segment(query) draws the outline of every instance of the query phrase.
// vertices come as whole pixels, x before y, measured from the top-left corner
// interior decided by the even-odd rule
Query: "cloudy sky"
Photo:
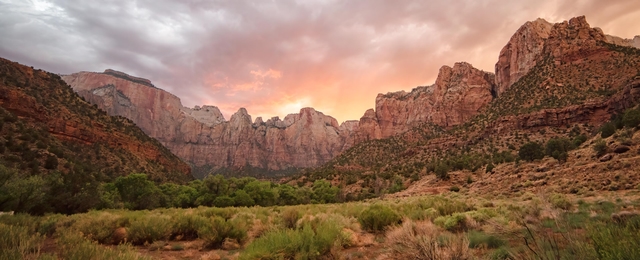
[[[149,79],[157,86],[177,95],[187,107],[206,104],[218,106],[227,117],[244,106],[253,117],[283,116],[289,113],[296,113],[302,107],[313,107],[342,121],[360,118],[366,109],[374,107],[375,98],[378,93],[411,89],[416,86],[433,84],[440,66],[466,61],[485,71],[493,71],[500,50],[523,23],[540,17],[552,22],[559,22],[580,15],[586,15],[591,26],[602,28],[605,33],[630,38],[640,33],[640,1],[634,0],[433,0],[429,1],[379,0],[257,0],[251,1],[181,0],[0,0],[0,56],[28,65],[63,74],[81,71],[100,71],[110,68]]]

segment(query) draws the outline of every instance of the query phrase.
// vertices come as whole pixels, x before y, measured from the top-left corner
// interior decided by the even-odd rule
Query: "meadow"
[[[38,216],[20,214],[0,215],[0,259],[396,259],[400,258],[413,259],[632,259],[640,255],[640,217],[633,211],[640,206],[640,189],[623,191],[605,192],[584,196],[524,192],[516,193],[511,197],[480,196],[452,191],[444,194],[396,199],[376,199],[365,201],[334,204],[312,204],[291,206],[251,207],[202,207],[187,209],[168,208],[149,210],[94,210],[87,213],[69,215],[53,214]]]

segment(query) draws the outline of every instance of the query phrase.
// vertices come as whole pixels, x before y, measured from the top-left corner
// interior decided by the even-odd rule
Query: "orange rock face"
[[[302,108],[298,114],[290,114],[282,120],[276,117],[264,121],[258,117],[253,123],[251,117],[243,107],[226,121],[216,106],[185,108],[177,97],[150,84],[141,84],[147,80],[138,78],[134,81],[120,72],[115,76],[111,73],[99,73],[81,72],[63,77],[78,93],[110,114],[123,116],[131,119],[148,134],[157,139],[175,154],[196,166],[215,169],[251,167],[272,170],[283,170],[316,166],[328,161],[353,144],[352,132],[358,127],[356,122],[346,122],[341,125],[333,118],[311,108]]]
[[[453,68],[446,66],[441,67],[435,84],[427,87],[418,87],[408,93],[403,91],[384,94],[379,94],[376,99],[376,109],[367,111],[360,121],[357,135],[360,140],[386,138],[406,131],[421,124],[430,123],[443,127],[450,127],[464,123],[476,114],[480,108],[489,103],[493,99],[492,92],[494,88],[494,74],[479,70],[467,63],[462,62],[455,64]]]

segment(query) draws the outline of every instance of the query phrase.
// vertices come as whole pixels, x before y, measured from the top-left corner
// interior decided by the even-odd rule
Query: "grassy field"
[[[160,209],[148,211],[108,210],[87,212],[83,214],[34,216],[20,214],[0,216],[0,259],[396,259],[400,258],[413,259],[634,259],[640,256],[640,217],[634,212],[640,205],[640,189],[614,192],[603,192],[596,196],[524,193],[516,197],[498,199],[453,192],[435,196],[427,196],[398,199],[379,199],[362,202],[290,206],[175,209]]]

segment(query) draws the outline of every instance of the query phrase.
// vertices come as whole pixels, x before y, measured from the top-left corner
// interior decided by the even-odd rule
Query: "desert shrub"
[[[208,226],[208,219],[202,216],[193,214],[178,214],[172,218],[172,225],[170,237],[173,239],[179,238],[184,239],[194,239],[198,237],[198,230],[204,227]]]
[[[455,213],[449,216],[442,216],[435,219],[434,222],[435,224],[444,228],[449,231],[455,232],[459,232],[463,231],[467,229],[466,215],[463,213]]]
[[[434,172],[437,178],[440,179],[445,180],[449,178],[448,171],[449,173],[450,168],[446,163],[442,162],[436,165],[434,169]]]
[[[152,243],[155,241],[166,239],[171,233],[171,222],[168,217],[154,214],[147,214],[139,217],[134,217],[127,228],[127,237],[128,241],[135,245],[141,245],[147,243]]]
[[[528,161],[532,161],[536,160],[541,159],[544,157],[544,150],[540,144],[536,142],[530,142],[523,145],[518,152],[519,158]]]
[[[572,205],[565,195],[556,193],[553,193],[549,198],[549,202],[556,208],[567,210],[571,209]]]
[[[301,214],[297,209],[293,208],[289,208],[282,212],[282,219],[285,227],[288,228],[295,228],[296,226],[297,221],[301,218]]]
[[[93,211],[86,214],[73,216],[75,220],[72,224],[71,228],[82,233],[88,239],[96,241],[103,244],[111,243],[112,235],[115,230],[119,227],[123,227],[128,221],[127,219],[121,216],[106,212]]]
[[[489,162],[486,167],[485,172],[488,173],[492,173],[495,167],[493,163]],[[469,179],[468,180],[471,178],[469,176]],[[469,181],[467,181],[468,182],[469,184]]]
[[[493,251],[489,257],[489,259],[494,260],[504,260],[515,259],[510,253],[508,249],[505,247],[501,247],[494,251]]]
[[[342,226],[332,221],[322,221],[314,228],[308,223],[299,229],[280,229],[271,231],[249,244],[242,254],[240,255],[240,259],[326,259],[324,256],[329,254],[332,248],[341,248],[348,243],[346,236],[342,232]]]
[[[578,147],[582,144],[588,139],[586,135],[582,134],[575,136],[572,142],[574,147]]]
[[[387,242],[391,245],[391,249],[398,258],[411,259],[423,259],[427,260],[436,259],[444,259],[446,255],[438,245],[438,241],[437,240],[439,233],[438,229],[431,222],[415,222],[410,220],[405,222],[401,225],[390,230],[387,234]]]
[[[598,139],[595,143],[593,147],[593,149],[596,153],[597,156],[601,156],[605,154],[608,150],[608,148],[604,140],[600,139]]]
[[[377,204],[371,206],[363,211],[358,217],[359,222],[364,229],[369,231],[376,232],[383,231],[385,227],[392,225],[397,224],[401,221],[401,216],[392,209],[386,206]]]
[[[458,192],[460,191],[460,187],[453,185],[455,186],[451,186],[449,190],[453,192]]]
[[[622,122],[625,127],[635,128],[636,127],[640,124],[640,110],[638,109],[630,109],[625,112],[622,118]]]
[[[593,242],[593,246],[599,259],[637,259],[640,254],[640,230],[632,225],[622,225],[610,223],[597,223],[587,228],[589,236]]]
[[[58,246],[59,256],[62,259],[112,259],[137,260],[150,259],[138,255],[135,250],[129,245],[120,245],[114,248],[106,247],[100,245],[95,242],[90,241],[83,238],[81,233],[76,233],[76,231],[69,230],[62,233],[58,241]]]
[[[560,161],[566,161],[568,155],[568,151],[574,149],[573,142],[566,138],[551,138],[546,144],[545,151],[546,155],[550,156]]]
[[[470,248],[476,248],[482,246],[493,249],[498,248],[506,244],[506,242],[500,238],[494,235],[490,235],[483,232],[475,231],[472,230],[468,233],[469,245]]]
[[[7,225],[0,223],[0,259],[27,259],[31,256],[37,255],[39,253],[40,247],[44,239],[40,234],[32,234],[28,227],[16,226]]]
[[[214,216],[209,219],[208,225],[202,226],[198,232],[198,237],[205,241],[205,247],[210,248],[218,248],[221,246],[225,239],[232,239],[242,244],[247,238],[247,223],[238,218],[229,220],[226,220],[218,216]]]
[[[616,130],[616,126],[611,122],[606,122],[600,129],[602,138],[606,138],[613,135],[614,134]]]

